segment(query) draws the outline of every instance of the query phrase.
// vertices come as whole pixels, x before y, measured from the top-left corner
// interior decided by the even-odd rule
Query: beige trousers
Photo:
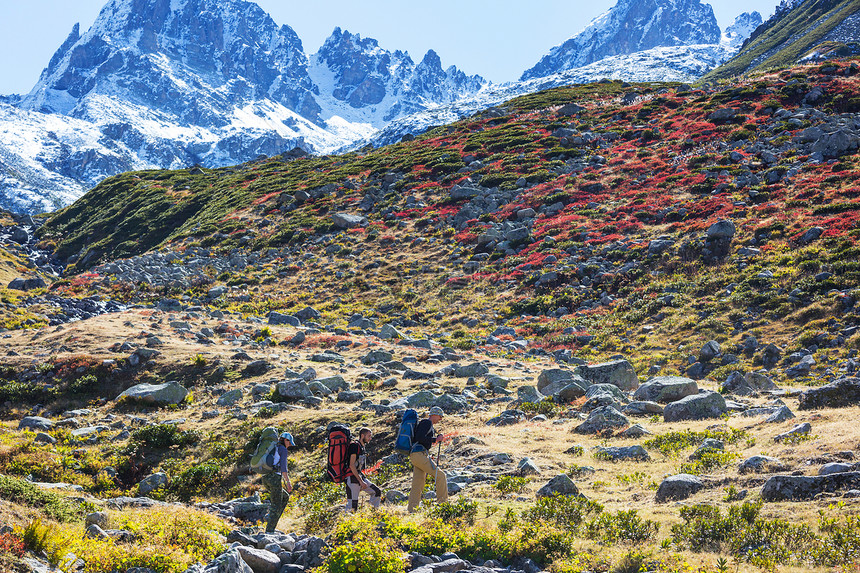
[[[430,457],[426,451],[410,453],[409,459],[413,466],[412,484],[407,507],[408,511],[412,512],[416,510],[422,498],[424,486],[426,482],[426,478],[428,474],[433,475],[436,479],[436,492],[438,502],[443,503],[447,501],[448,495],[447,479],[445,473],[441,470],[437,470],[437,466]]]

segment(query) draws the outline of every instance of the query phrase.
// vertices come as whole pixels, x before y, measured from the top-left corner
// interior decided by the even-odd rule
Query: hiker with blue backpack
[[[420,503],[428,474],[435,476],[435,482],[437,501],[443,503],[447,501],[448,497],[447,479],[445,473],[438,468],[438,456],[435,464],[429,453],[434,444],[440,444],[445,440],[445,436],[441,434],[437,435],[434,427],[444,416],[443,410],[439,406],[434,406],[429,410],[427,418],[417,421],[417,413],[411,409],[406,411],[396,443],[396,450],[406,452],[406,442],[410,441],[411,445],[408,450],[409,459],[413,466],[412,484],[407,507],[408,512],[414,512]],[[407,434],[411,434],[411,439],[407,440]]]
[[[289,501],[292,489],[288,468],[288,448],[296,446],[293,436],[288,432],[284,432],[278,435],[276,428],[268,427],[263,430],[256,450],[251,459],[251,470],[262,474],[261,481],[269,495],[270,506],[267,518],[266,533],[273,533],[284,510]]]

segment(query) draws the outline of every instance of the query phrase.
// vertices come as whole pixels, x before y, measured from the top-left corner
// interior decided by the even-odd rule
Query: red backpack
[[[326,477],[330,480],[336,483],[340,483],[344,481],[349,474],[349,465],[348,452],[351,441],[351,436],[350,431],[347,427],[340,425],[336,425],[331,428],[328,437],[328,451]]]

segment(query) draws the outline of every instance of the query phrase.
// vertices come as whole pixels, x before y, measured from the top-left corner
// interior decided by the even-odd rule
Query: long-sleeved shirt
[[[421,451],[421,448],[415,447],[420,445],[425,450],[430,450],[433,444],[436,440],[436,434],[432,422],[428,419],[421,419],[416,425],[413,438],[413,451]]]

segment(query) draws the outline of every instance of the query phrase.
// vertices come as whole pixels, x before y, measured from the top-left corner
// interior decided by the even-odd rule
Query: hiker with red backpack
[[[378,508],[381,502],[381,489],[366,478],[363,472],[367,467],[367,457],[366,446],[372,438],[372,431],[365,427],[359,430],[359,437],[357,441],[353,441],[349,444],[347,453],[348,471],[345,481],[346,487],[346,511],[354,511],[358,510],[359,495],[361,491],[368,491],[371,496],[369,502],[374,508]]]

